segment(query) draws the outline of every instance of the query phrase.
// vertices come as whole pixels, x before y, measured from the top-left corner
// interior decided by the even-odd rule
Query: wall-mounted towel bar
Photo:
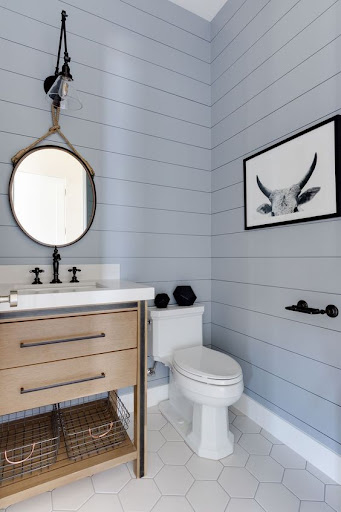
[[[310,308],[305,300],[301,300],[295,305],[289,306],[284,309],[302,313],[303,313],[315,315],[318,314],[326,314],[330,317],[333,318],[337,317],[339,313],[338,308],[334,305],[329,305],[323,310],[316,308]]]

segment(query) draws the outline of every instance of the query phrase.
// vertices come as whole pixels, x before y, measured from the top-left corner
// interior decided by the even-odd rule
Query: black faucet
[[[56,245],[53,254],[53,279],[51,282],[51,284],[60,283],[62,283],[59,278],[59,263],[61,259],[61,257],[58,251],[57,247]]]

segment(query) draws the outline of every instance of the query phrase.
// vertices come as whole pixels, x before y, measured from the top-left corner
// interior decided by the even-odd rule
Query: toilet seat
[[[221,353],[203,346],[197,346],[189,348],[175,351],[173,357],[173,368],[182,375],[192,380],[217,386],[229,386],[240,382],[243,378],[242,370],[239,364],[226,354]]]

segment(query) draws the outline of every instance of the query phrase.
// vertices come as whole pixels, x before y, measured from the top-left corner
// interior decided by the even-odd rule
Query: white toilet
[[[199,304],[190,307],[170,306],[166,309],[149,308],[151,350],[154,359],[170,367],[170,381],[169,400],[160,403],[159,407],[162,412],[196,454],[202,457],[218,460],[225,457],[233,452],[234,436],[229,430],[228,413],[228,407],[236,402],[241,396],[244,388],[242,370],[239,364],[227,355],[203,346],[202,321],[204,306]]]

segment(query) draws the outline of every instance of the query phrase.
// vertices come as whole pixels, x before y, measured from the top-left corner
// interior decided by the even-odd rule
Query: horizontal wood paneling
[[[241,54],[238,49],[236,55],[229,61],[222,64],[216,74],[221,76],[212,85],[212,103],[215,104],[212,109],[212,114],[214,118],[214,123],[220,119],[219,112],[224,107],[227,96],[231,96],[231,102],[234,106],[238,94],[235,88],[239,88],[243,91],[242,85],[250,84],[249,94],[257,92],[257,87],[266,80],[275,79],[291,69],[324,45],[331,39],[330,35],[339,33],[337,24],[331,18],[337,14],[338,6],[337,0],[327,0],[322,3],[317,0],[302,0],[291,10],[269,31],[264,30],[264,35],[258,42],[252,31],[247,30],[242,34],[254,44],[249,49],[238,61],[236,60]],[[278,0],[272,4],[281,12],[284,4]],[[263,17],[258,17],[258,23],[264,23]],[[328,24],[328,32],[324,31]],[[226,114],[224,109],[221,116]],[[233,61],[237,62],[231,66]],[[223,103],[220,98],[224,98]],[[218,100],[220,105],[216,104]]]
[[[76,112],[63,112],[60,121],[63,131],[94,168],[98,203],[95,219],[90,232],[78,244],[60,250],[64,264],[111,262],[121,264],[121,278],[155,285],[157,291],[166,291],[171,295],[178,283],[190,284],[206,307],[205,320],[205,342],[210,344],[210,252],[210,166],[210,24],[164,0],[150,5],[150,12],[119,0],[104,0],[98,3],[73,0],[69,2],[34,0],[28,4],[25,0],[0,0],[1,27],[0,42],[1,61],[0,78],[0,238],[0,264],[33,264],[51,263],[51,249],[35,244],[16,227],[9,208],[7,189],[11,171],[10,158],[20,149],[28,145],[50,126],[51,120],[42,85],[45,77],[53,73],[55,67],[61,9],[67,9],[68,49],[72,59],[71,68],[84,108]],[[167,382],[169,371],[158,364],[157,374],[151,379],[155,385]],[[62,145],[59,137],[54,135],[47,142]]]
[[[195,16],[187,10],[183,9],[177,5],[167,0],[122,0],[122,2],[132,6],[150,14],[150,15],[162,20],[171,25],[173,25],[195,36],[210,42],[210,24],[205,20],[199,16]]]
[[[341,453],[340,421],[341,417],[340,387],[341,357],[340,341],[341,320],[320,315],[312,316],[288,311],[284,308],[304,298],[311,307],[324,308],[329,304],[341,305],[339,265],[341,255],[339,241],[340,219],[332,219],[244,232],[243,158],[250,155],[339,112],[341,105],[338,92],[341,86],[341,70],[338,57],[341,47],[340,31],[337,21],[341,15],[340,2],[333,0],[322,2],[315,0],[272,0],[250,20],[250,2],[243,4],[241,0],[229,5],[229,1],[212,25],[223,27],[223,21],[233,15],[234,29],[229,33],[230,24],[220,31],[212,45],[212,344],[235,358],[242,366],[247,394],[335,451]],[[240,9],[235,15],[237,3]],[[239,33],[233,41],[233,33]]]
[[[227,351],[227,353],[236,359],[242,367],[245,381],[245,392],[278,414],[294,424],[336,452],[340,451],[341,442],[339,429],[341,409],[330,402],[291,383],[250,363]],[[212,327],[213,332],[219,336],[214,325]]]

